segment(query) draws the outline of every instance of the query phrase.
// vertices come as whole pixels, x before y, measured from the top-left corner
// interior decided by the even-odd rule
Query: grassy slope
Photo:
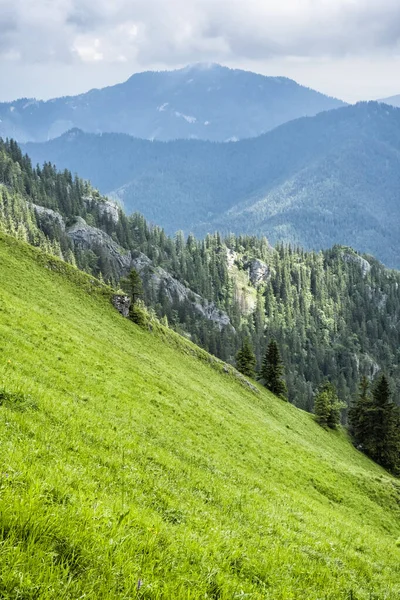
[[[61,274],[43,266],[46,261],[36,250],[0,234],[0,385],[21,398],[5,400],[0,408],[0,597],[18,599],[136,598],[241,598],[314,600],[331,599],[395,599],[400,597],[400,548],[395,544],[400,532],[400,485],[350,446],[343,432],[329,433],[316,426],[312,417],[262,391],[259,395],[247,390],[231,377],[161,342],[157,335],[143,331],[121,318],[101,291],[93,290],[88,278]],[[137,593],[138,580],[144,583]]]

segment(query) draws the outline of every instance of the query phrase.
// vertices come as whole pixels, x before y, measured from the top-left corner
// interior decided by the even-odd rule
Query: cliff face
[[[141,252],[133,253],[122,248],[105,232],[88,224],[82,217],[76,217],[75,222],[72,226],[67,227],[63,218],[59,213],[49,209],[34,205],[35,210],[41,218],[47,218],[59,226],[73,242],[74,248],[85,251],[90,250],[97,254],[100,250],[110,263],[113,272],[118,279],[126,275],[134,267],[146,283],[156,294],[162,287],[170,303],[177,298],[180,303],[186,302],[190,303],[199,316],[215,323],[220,329],[231,324],[227,314],[222,311],[213,303],[203,298],[184,285],[160,267],[155,266],[149,258]],[[113,218],[118,218],[118,212],[114,209],[115,205],[111,203],[106,206],[101,205],[105,212]]]
[[[66,230],[68,237],[73,240],[74,247],[83,250],[90,250],[94,251],[100,247],[110,261],[114,272],[118,278],[122,277],[128,272],[132,265],[132,256],[130,252],[123,249],[107,234],[103,231],[87,224],[85,220],[81,217],[77,217],[75,223]]]
[[[194,292],[174,278],[166,271],[160,267],[154,267],[152,262],[144,253],[139,253],[136,257],[132,259],[132,265],[156,292],[162,287],[170,302],[172,302],[174,298],[178,298],[179,302],[189,302],[200,316],[212,321],[221,329],[226,326],[230,325],[230,320],[227,314],[220,310],[214,303],[207,300]]]

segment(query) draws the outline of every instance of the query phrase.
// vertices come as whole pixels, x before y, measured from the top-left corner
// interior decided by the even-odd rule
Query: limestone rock
[[[82,199],[87,205],[96,204],[100,214],[103,216],[104,214],[108,216],[116,223],[119,221],[119,208],[118,204],[107,198],[100,199],[94,198],[91,196],[86,196]]]
[[[77,217],[75,223],[66,230],[67,234],[73,241],[76,248],[95,251],[99,246],[107,256],[112,264],[113,270],[119,278],[125,275],[130,270],[132,263],[132,257],[131,252],[126,251],[122,248],[107,234],[103,231],[97,228],[88,225],[83,218]]]
[[[262,261],[258,259],[252,259],[245,262],[244,268],[248,269],[250,282],[255,287],[257,287],[268,280],[270,276],[270,269],[267,264]]]
[[[65,231],[65,223],[62,215],[55,211],[51,209],[47,208],[34,204],[30,206],[32,206],[39,217],[40,218],[46,218],[52,221],[58,225],[61,229],[61,230]]]
[[[154,292],[157,294],[161,287],[171,303],[176,297],[179,302],[189,302],[202,317],[212,321],[221,329],[230,324],[229,316],[218,308],[213,302],[206,300],[191,290],[173,277],[166,271],[160,267],[154,267],[151,260],[147,256],[142,253],[137,253],[132,261],[132,265],[138,272],[148,283],[152,287]]]
[[[127,318],[129,315],[129,311],[131,303],[131,301],[129,297],[125,295],[120,294],[116,294],[112,296],[112,300],[111,300],[113,305],[123,317]]]
[[[226,248],[227,258],[227,265],[229,270],[231,270],[234,266],[237,259],[237,253],[233,250],[229,248]]]
[[[342,257],[345,262],[351,262],[359,265],[362,271],[363,277],[365,277],[371,270],[371,265],[367,260],[355,253],[350,251],[343,251]]]

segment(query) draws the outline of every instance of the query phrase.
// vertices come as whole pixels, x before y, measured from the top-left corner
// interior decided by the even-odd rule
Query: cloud
[[[342,56],[348,54],[362,54],[374,50],[398,48],[400,37],[400,3],[396,0],[316,0],[247,0],[127,0],[11,0],[0,0],[0,16],[1,49],[3,56],[12,49],[22,61],[86,61],[101,60],[110,64],[124,58],[138,60],[143,64],[158,62],[168,65],[211,58],[215,60],[244,59],[262,59],[279,56]]]
[[[284,62],[331,61],[353,60],[363,57],[367,60],[378,55],[393,56],[400,54],[400,2],[394,0],[246,0],[121,0],[0,0],[0,76],[12,70],[24,72],[30,67],[39,71],[59,67],[60,74],[75,69],[77,79],[101,82],[100,67],[106,81],[110,73],[124,73],[121,66],[126,65],[127,73],[148,68],[171,68],[193,62],[210,61],[233,65],[249,65],[261,71],[266,63]],[[47,89],[51,88],[51,82],[46,82]]]

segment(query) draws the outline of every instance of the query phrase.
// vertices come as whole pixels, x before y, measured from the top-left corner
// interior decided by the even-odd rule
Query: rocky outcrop
[[[113,305],[123,317],[127,318],[129,315],[129,311],[131,303],[131,301],[129,297],[125,295],[119,294],[115,294],[114,296],[113,294],[111,301]]]
[[[151,260],[147,256],[142,253],[138,253],[132,260],[132,265],[146,281],[147,285],[151,286],[155,295],[162,288],[169,301],[172,302],[176,299],[180,302],[189,302],[201,316],[212,321],[221,329],[230,324],[230,320],[227,314],[220,310],[214,303],[204,299],[174,278],[166,271],[160,267],[154,267]]]
[[[63,217],[57,212],[51,209],[47,208],[34,204],[30,205],[33,207],[39,219],[46,218],[58,225],[64,232],[65,228],[65,223]]]
[[[90,206],[95,204],[101,216],[105,215],[109,216],[116,224],[119,220],[119,208],[118,204],[107,198],[101,199],[94,198],[93,196],[84,196],[83,200],[85,204]]]
[[[363,278],[371,271],[371,266],[369,262],[365,259],[357,254],[353,252],[344,250],[342,253],[342,257],[345,262],[358,264],[362,270]]]
[[[248,271],[249,275],[249,279],[252,286],[257,287],[262,284],[269,280],[270,274],[270,270],[269,266],[262,261],[258,259],[252,259],[245,262],[244,266]]]
[[[200,316],[215,323],[220,329],[231,324],[227,314],[219,309],[213,302],[206,300],[175,279],[166,271],[160,267],[156,267],[146,255],[140,252],[133,253],[122,248],[105,232],[88,224],[82,217],[76,217],[73,226],[66,227],[63,217],[58,213],[50,209],[32,204],[39,218],[48,218],[58,224],[73,242],[75,249],[84,250],[90,250],[97,254],[101,253],[110,263],[112,271],[117,279],[127,275],[132,268],[136,269],[149,286],[157,293],[162,287],[170,302],[176,299],[180,302],[189,302]],[[118,219],[118,206],[110,201],[102,202],[89,196],[84,199],[88,202],[97,202],[100,207],[114,218]],[[113,303],[118,310],[126,317],[129,310],[122,296],[114,296]]]
[[[114,272],[119,278],[126,274],[130,269],[132,265],[132,256],[130,252],[123,249],[107,234],[103,231],[97,228],[88,225],[83,218],[77,217],[75,223],[70,227],[66,229],[67,235],[73,240],[75,248],[83,250],[93,250],[95,253],[100,247],[110,261]]]
[[[117,278],[125,276],[132,268],[136,269],[148,286],[152,288],[155,295],[162,287],[170,303],[176,299],[180,302],[189,302],[198,314],[204,318],[213,322],[221,329],[231,323],[227,314],[220,310],[214,303],[204,299],[174,278],[166,271],[160,267],[156,267],[146,255],[140,252],[132,253],[123,249],[104,231],[88,225],[83,218],[77,216],[75,224],[66,229],[66,233],[73,241],[75,247],[84,250],[91,250],[96,253],[100,248],[102,252],[108,259]]]
[[[227,265],[229,270],[231,270],[234,266],[237,259],[237,253],[233,250],[227,247],[226,249],[227,257]]]

